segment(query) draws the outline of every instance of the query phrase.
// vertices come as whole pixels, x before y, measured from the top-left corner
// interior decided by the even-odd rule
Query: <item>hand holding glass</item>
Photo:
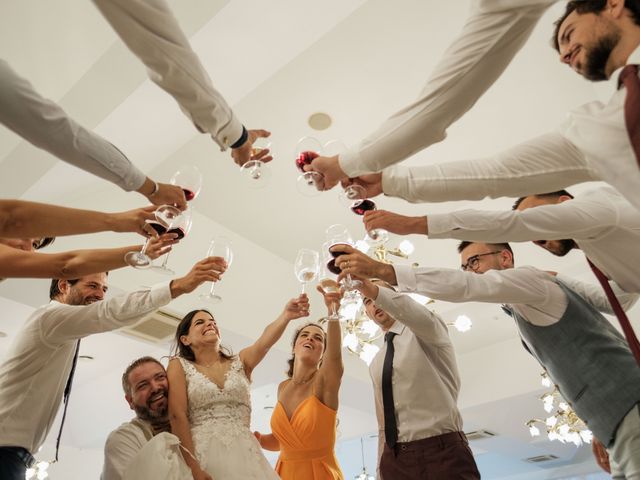
[[[233,258],[233,254],[231,246],[231,241],[225,237],[221,236],[219,237],[214,237],[211,241],[207,253],[207,257],[217,256],[223,258],[227,264],[227,268],[231,265]],[[212,283],[209,293],[200,296],[201,299],[208,301],[212,303],[217,303],[221,301],[222,297],[214,293],[216,284]]]

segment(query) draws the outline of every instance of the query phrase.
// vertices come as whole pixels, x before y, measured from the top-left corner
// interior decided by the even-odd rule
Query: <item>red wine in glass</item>
[[[333,258],[328,261],[326,266],[329,271],[336,275],[338,275],[341,273],[341,269],[335,264],[335,258]]]
[[[376,205],[373,201],[368,199],[360,200],[353,203],[351,210],[356,214],[362,216],[368,211],[372,211],[376,209]]]
[[[304,151],[299,153],[295,160],[296,166],[300,171],[304,173],[304,166],[311,164],[312,161],[320,155],[316,152],[310,151]]]
[[[176,234],[177,236],[176,240],[180,240],[185,237],[185,233],[183,229],[179,228],[175,228],[168,230],[167,233],[172,234]]]
[[[151,222],[147,222],[149,226],[151,226],[158,234],[159,235],[166,233],[166,228],[165,226],[161,224],[156,222],[150,221]]]
[[[183,191],[185,195],[186,200],[189,201],[193,200],[195,197],[195,193],[192,191],[188,189],[184,189],[183,187]]]

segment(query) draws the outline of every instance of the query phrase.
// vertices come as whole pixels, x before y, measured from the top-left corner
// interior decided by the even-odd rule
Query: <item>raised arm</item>
[[[244,349],[239,352],[239,356],[244,366],[245,372],[249,379],[253,370],[262,360],[266,355],[271,347],[280,339],[290,321],[299,318],[309,316],[309,301],[306,294],[301,294],[298,298],[290,300],[286,305],[282,313],[271,323],[267,326],[255,343]]]
[[[188,414],[188,403],[186,377],[182,366],[176,357],[170,360],[167,370],[169,385],[169,417],[171,425],[171,432],[179,438],[182,447],[181,451],[184,459],[191,470],[195,480],[210,480],[211,478],[207,473],[203,471],[199,463],[195,457],[195,451]]]
[[[105,249],[80,250],[49,254],[16,249],[0,244],[0,278],[47,278],[72,279],[91,274],[114,270],[127,266],[124,257],[127,252],[141,250],[142,245]],[[146,253],[150,258],[154,259],[170,251],[172,244],[176,243],[175,234],[166,234],[158,238],[150,239]]]
[[[319,285],[317,289],[323,296],[328,311],[327,332],[327,344],[322,363],[319,369],[319,373],[321,384],[320,399],[322,403],[333,409],[337,409],[339,400],[338,397],[339,389],[344,371],[344,367],[342,357],[342,339],[340,322],[338,316],[333,314],[339,307],[341,293],[327,293]]]

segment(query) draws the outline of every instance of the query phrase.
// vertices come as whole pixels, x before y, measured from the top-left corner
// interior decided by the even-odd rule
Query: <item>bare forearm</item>
[[[284,315],[280,315],[277,319],[268,325],[265,329],[262,334],[256,342],[255,346],[266,353],[282,336],[289,322]]]
[[[264,434],[266,435],[261,435],[260,440],[261,447],[267,450],[272,451],[280,451],[280,445],[278,439],[272,434]]]
[[[324,362],[329,362],[332,367],[338,367],[342,368],[342,358],[341,331],[340,322],[337,320],[329,320],[327,328],[327,346],[324,358]]]
[[[199,470],[201,467],[195,458],[195,452],[189,421],[186,414],[170,414],[171,432],[179,438],[181,445],[185,448],[181,450],[184,459],[191,470]]]

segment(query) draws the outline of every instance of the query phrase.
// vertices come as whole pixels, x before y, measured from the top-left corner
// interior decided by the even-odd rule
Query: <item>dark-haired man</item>
[[[637,252],[640,244],[640,212],[630,204],[613,187],[603,186],[585,192],[575,198],[565,190],[538,195],[532,195],[518,199],[512,211],[461,210],[456,212],[415,217],[404,216],[385,211],[367,212],[363,220],[367,229],[382,228],[397,234],[425,234],[434,239],[452,238],[462,240],[494,243],[532,241],[557,256],[563,256],[578,247],[612,281],[612,285],[622,304],[628,309],[636,301],[640,292],[640,257]],[[561,280],[576,290],[581,291],[584,285],[562,275]]]
[[[640,5],[637,1],[611,0],[574,0],[567,3],[568,14],[560,19],[556,40],[559,46],[560,59],[581,74],[594,79],[599,76],[610,80],[612,95],[608,103],[598,101],[590,102],[569,112],[567,119],[558,129],[486,158],[415,167],[392,167],[380,174],[366,175],[355,180],[366,188],[369,197],[383,192],[413,202],[430,202],[481,199],[485,197],[520,196],[559,190],[573,184],[595,180],[603,180],[616,188],[636,208],[640,210],[640,134],[637,130],[640,105],[635,92],[640,90],[637,71],[633,73],[633,65],[640,64]],[[598,74],[590,74],[593,65]]]
[[[170,430],[168,415],[168,387],[167,374],[163,365],[153,357],[146,356],[135,360],[125,370],[122,377],[122,385],[126,400],[131,409],[135,411],[135,418],[128,422],[123,424],[109,434],[104,448],[105,460],[101,480],[121,480],[128,465],[136,455],[151,438],[158,433]]]
[[[206,281],[217,281],[227,266],[221,257],[209,257],[195,264],[187,275],[159,285],[102,301],[107,290],[107,273],[100,273],[69,280],[53,280],[50,289],[50,303],[35,310],[16,337],[0,367],[0,477],[4,480],[24,480],[26,469],[34,463],[34,455],[43,443],[51,427],[72,374],[80,339],[89,335],[114,330],[134,323],[147,314],[170,302],[174,298],[190,292]]]
[[[514,268],[513,252],[507,243],[496,244],[463,242],[459,246],[462,271],[451,269],[386,265],[376,261],[348,246],[333,247],[333,251],[348,252],[335,259],[343,275],[349,274],[365,278],[375,276],[397,286],[401,291],[422,293],[432,298],[459,303],[471,301],[505,304],[516,323],[525,347],[547,371],[561,393],[593,433],[609,450],[612,478],[638,478],[640,464],[640,370],[625,340],[611,324],[587,301],[548,273],[529,266]],[[373,292],[364,290],[367,297],[377,299],[379,287],[373,286]]]

